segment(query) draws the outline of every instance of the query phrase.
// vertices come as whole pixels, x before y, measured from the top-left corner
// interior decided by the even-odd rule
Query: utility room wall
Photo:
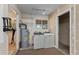
[[[46,16],[37,15],[33,15],[23,14],[22,16],[22,20],[21,21],[27,25],[27,29],[28,29],[30,34],[30,38],[29,43],[32,44],[33,42],[32,41],[34,32],[48,32],[49,31],[49,27],[48,29],[37,29],[36,26],[36,21],[37,19],[42,20],[48,20],[48,17]]]
[[[75,38],[74,31],[74,5],[72,4],[73,5],[69,4],[64,5],[66,4],[62,5],[49,15],[49,22],[50,26],[49,30],[53,33],[55,34],[55,38],[54,42],[56,42],[54,44],[57,48],[58,46],[57,33],[58,28],[57,27],[57,16],[62,13],[66,11],[66,10],[70,10],[71,8],[71,15],[70,13],[71,17],[70,15],[71,19],[71,25],[70,23],[71,27],[69,28],[71,28],[70,32],[71,31],[70,35],[71,33],[70,46],[70,54],[74,54],[75,53],[74,50],[75,46],[73,45],[75,44],[74,39],[75,41],[74,36]]]
[[[79,56],[79,4],[78,4],[74,6],[76,7],[76,54],[78,54]]]
[[[8,15],[8,5],[7,4],[3,5],[5,4],[0,4],[0,55],[7,55],[8,53],[8,39],[7,32],[3,32],[3,21],[2,17],[4,16],[7,17]]]
[[[18,51],[19,47],[20,38],[20,34],[18,33],[20,33],[19,26],[19,21],[21,18],[21,14],[19,10],[15,4],[9,4],[8,7],[8,15],[12,20],[12,27],[16,30],[15,33],[14,39],[15,43],[15,45],[11,48],[10,46],[11,49],[9,51],[10,53],[8,54],[12,54]],[[10,39],[12,32],[7,33],[10,35],[8,35],[9,37],[9,42],[8,43],[12,42],[11,41],[11,37]]]

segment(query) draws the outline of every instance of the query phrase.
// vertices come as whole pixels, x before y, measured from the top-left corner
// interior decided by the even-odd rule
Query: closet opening
[[[66,53],[66,54],[70,54],[70,12],[69,11],[63,14],[58,17],[59,18],[58,22],[59,20],[59,27],[58,25],[59,29],[58,35],[59,37],[59,43],[58,41],[59,45],[59,49]]]

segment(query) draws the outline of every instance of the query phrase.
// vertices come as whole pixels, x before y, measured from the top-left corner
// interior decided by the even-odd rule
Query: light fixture
[[[45,12],[42,12],[42,15],[46,15],[47,11],[43,11]]]

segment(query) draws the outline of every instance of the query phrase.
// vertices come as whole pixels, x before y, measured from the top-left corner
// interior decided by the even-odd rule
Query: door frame
[[[70,31],[69,36],[70,43],[69,46],[70,44],[69,48],[70,50],[69,51],[71,55],[71,8],[70,8],[68,9],[67,9],[57,15],[56,24],[56,48],[60,49],[59,48],[59,16],[60,16],[68,12],[69,12],[69,17],[70,15],[69,20],[70,24],[69,22],[70,26],[69,24],[70,27]]]

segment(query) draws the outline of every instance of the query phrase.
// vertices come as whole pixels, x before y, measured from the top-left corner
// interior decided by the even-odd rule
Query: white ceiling
[[[18,9],[20,10],[22,14],[26,14],[37,15],[48,15],[52,12],[61,5],[59,4],[17,4]]]

